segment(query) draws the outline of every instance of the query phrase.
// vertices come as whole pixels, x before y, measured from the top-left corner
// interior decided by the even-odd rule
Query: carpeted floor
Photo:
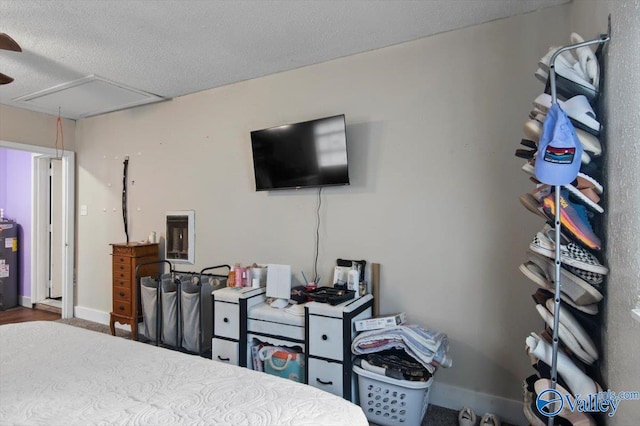
[[[433,405],[430,405],[424,418],[420,426],[457,426],[458,424],[457,418],[458,412],[453,410]],[[110,334],[109,326],[77,318],[72,318],[68,319],[62,319],[55,321],[107,334]],[[129,339],[131,336],[131,331],[116,328],[116,336],[117,336]]]
[[[101,324],[77,318],[69,318],[67,319],[62,319],[55,321],[62,323],[86,329],[103,333],[110,334],[110,329],[108,325]],[[116,336],[127,338],[131,338],[131,332],[127,330],[120,329],[116,327]]]
[[[457,421],[458,412],[453,410],[433,405],[430,405],[424,418],[422,422],[421,426],[458,426],[458,419]]]

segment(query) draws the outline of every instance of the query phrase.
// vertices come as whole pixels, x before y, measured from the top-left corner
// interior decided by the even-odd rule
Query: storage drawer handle
[[[323,341],[324,339],[324,341],[328,340],[328,336],[325,334],[324,333],[321,337]]]
[[[126,296],[125,295],[125,293],[121,291],[120,290],[119,295],[122,297]]]
[[[230,361],[230,358],[224,358],[219,355],[217,356],[220,361],[222,361],[226,362]]]
[[[228,323],[229,321],[229,320],[226,316],[224,319],[223,317],[223,322]]]
[[[326,381],[326,382],[318,378],[316,378],[316,381],[321,384],[324,385],[333,385],[333,381]]]
[[[120,309],[118,310],[124,311],[125,310],[124,306],[120,305],[118,308]]]
[[[123,270],[125,269],[124,266],[120,266],[120,269]]]

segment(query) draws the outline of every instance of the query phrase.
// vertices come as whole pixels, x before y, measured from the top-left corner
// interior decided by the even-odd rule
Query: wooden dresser
[[[115,336],[115,322],[131,325],[132,339],[137,341],[137,325],[142,319],[142,312],[140,302],[138,298],[138,284],[136,280],[136,269],[139,264],[159,261],[159,245],[155,243],[118,243],[112,244],[112,293],[113,307],[110,316],[110,333]],[[159,269],[159,264],[142,266],[137,274],[141,277],[150,276],[157,278]]]

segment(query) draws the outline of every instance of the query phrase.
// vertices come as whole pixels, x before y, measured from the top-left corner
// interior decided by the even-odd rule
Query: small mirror
[[[195,213],[192,209],[185,211],[169,211],[166,215],[166,259],[175,263],[182,263],[195,264]]]

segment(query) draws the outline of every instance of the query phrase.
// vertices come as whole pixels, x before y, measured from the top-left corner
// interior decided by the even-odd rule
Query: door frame
[[[40,206],[45,205],[49,205],[49,218],[48,222],[50,226],[47,231],[51,248],[60,247],[62,243],[61,226],[62,218],[61,214],[62,208],[62,166],[60,161],[52,157],[48,156],[49,169],[48,202],[47,204],[40,203]],[[62,296],[62,278],[61,269],[62,260],[60,255],[61,251],[50,249],[47,257],[48,261],[49,279],[45,286],[45,293],[48,298],[56,298]],[[52,294],[55,288],[55,295]]]
[[[73,318],[74,295],[75,247],[75,153],[67,150],[58,150],[57,154],[62,157],[62,240],[60,249],[62,254],[62,318]],[[41,180],[38,171],[38,161],[45,156],[56,157],[56,150],[52,148],[0,140],[0,147],[30,152],[41,155],[32,157],[32,207],[31,222],[32,230],[31,243],[32,247],[31,282],[31,296],[32,304],[39,300],[38,287],[36,279],[39,273],[38,266],[43,262],[41,250],[38,249],[38,242],[42,240],[42,232],[48,232],[48,226],[43,230],[37,220],[37,213],[42,193],[48,191],[48,181],[46,187],[42,188]],[[48,256],[44,261],[48,263]]]

